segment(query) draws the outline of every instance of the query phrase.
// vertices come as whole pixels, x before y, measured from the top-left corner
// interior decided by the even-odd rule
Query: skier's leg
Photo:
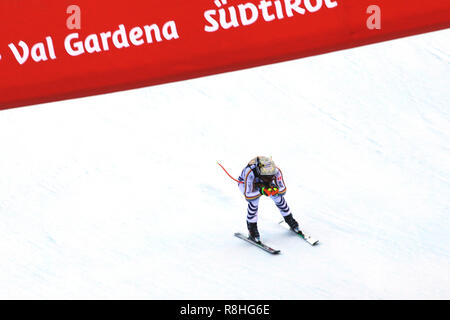
[[[248,204],[247,213],[247,225],[249,232],[251,238],[258,242],[260,241],[260,236],[257,228],[258,212],[259,198],[247,202],[249,203]]]
[[[294,231],[298,231],[298,222],[294,219],[289,207],[286,201],[282,195],[277,195],[279,196],[275,196],[271,197],[280,211],[281,214],[286,222]]]
[[[248,201],[247,216],[247,221],[252,223],[256,223],[258,219],[258,214],[259,198],[256,199]]]
[[[280,211],[281,215],[284,217],[289,215],[290,213],[291,215],[290,209],[286,201],[282,195],[279,195],[271,197]]]

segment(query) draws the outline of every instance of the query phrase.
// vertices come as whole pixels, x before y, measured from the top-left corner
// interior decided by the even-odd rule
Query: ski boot
[[[247,221],[247,225],[249,233],[249,239],[254,241],[261,244],[260,235],[257,228],[257,223],[252,223]]]
[[[297,233],[301,233],[298,222],[294,219],[292,214],[290,214],[284,217],[284,219],[285,221],[293,231]]]

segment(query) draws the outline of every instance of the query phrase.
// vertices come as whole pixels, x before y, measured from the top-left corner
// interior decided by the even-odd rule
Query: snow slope
[[[437,32],[296,61],[161,86],[0,112],[0,298],[79,299],[450,299],[450,30]],[[274,223],[282,217],[268,198],[261,201],[259,227],[263,240],[282,251],[280,256],[271,256],[234,237],[234,231],[245,231],[246,204],[237,187],[215,163],[218,159],[236,178],[248,160],[257,155],[271,155],[283,171],[288,188],[286,200],[304,229],[321,240],[321,246],[311,247]]]

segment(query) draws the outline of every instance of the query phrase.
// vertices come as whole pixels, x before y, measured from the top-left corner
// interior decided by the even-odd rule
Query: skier
[[[260,236],[257,228],[258,212],[258,208],[260,197],[264,195],[271,198],[275,203],[284,219],[291,229],[296,232],[299,232],[299,226],[297,222],[294,218],[284,198],[286,192],[286,188],[281,170],[276,167],[271,157],[258,156],[250,161],[243,170],[239,178],[239,187],[245,198],[248,202],[247,215],[247,225],[249,233],[249,238],[261,244]]]

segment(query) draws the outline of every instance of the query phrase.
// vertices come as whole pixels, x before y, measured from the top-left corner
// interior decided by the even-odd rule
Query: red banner
[[[131,0],[127,1],[87,0],[70,1],[62,0],[1,0],[0,5],[0,110],[15,107],[159,84],[310,56],[450,27],[450,1],[400,0],[197,0]]]

